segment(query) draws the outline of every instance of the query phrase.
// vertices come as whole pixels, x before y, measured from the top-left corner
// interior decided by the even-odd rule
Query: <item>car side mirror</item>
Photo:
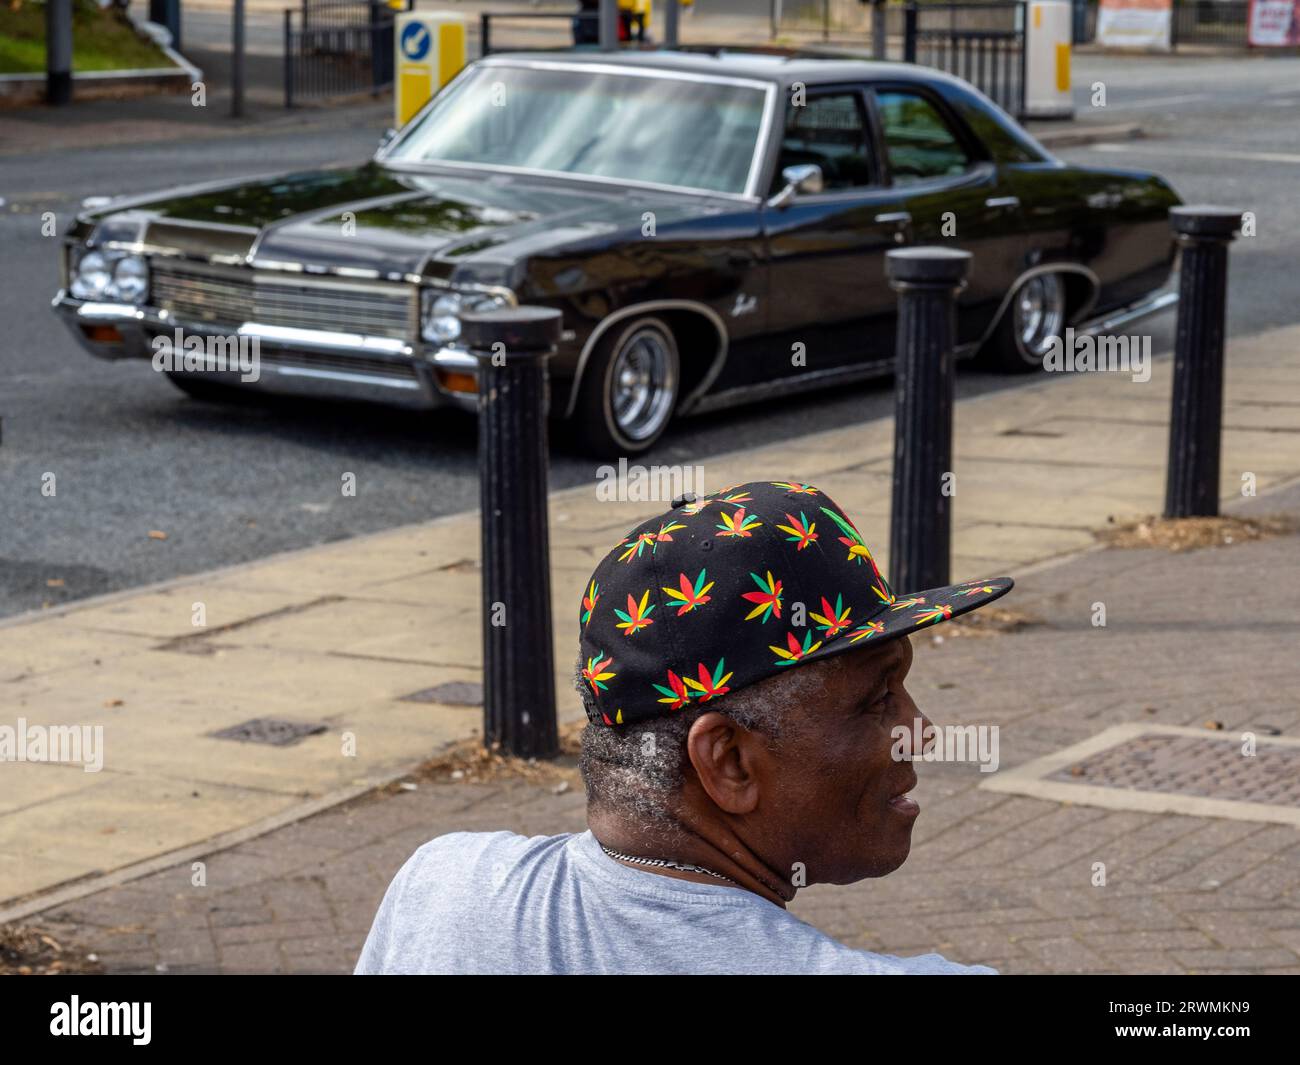
[[[397,137],[398,129],[391,127],[384,131],[379,140],[377,150],[381,151],[385,148]]]
[[[784,188],[767,202],[769,206],[775,208],[784,208],[800,194],[816,194],[824,191],[824,178],[820,166],[813,164],[800,164],[787,167],[782,170],[782,177],[785,183]]]

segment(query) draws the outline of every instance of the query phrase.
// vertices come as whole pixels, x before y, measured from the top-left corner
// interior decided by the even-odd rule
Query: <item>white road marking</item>
[[[1107,152],[1138,152],[1142,154],[1221,159],[1235,159],[1247,161],[1272,162],[1290,164],[1300,164],[1300,154],[1256,152],[1238,152],[1216,149],[1209,152],[1200,147],[1184,149],[1150,147],[1115,143],[1099,143],[1091,146],[1092,150]]]
[[[1204,100],[1210,98],[1210,94],[1202,93],[1197,93],[1147,99],[1109,104],[1103,109],[1108,111],[1134,109],[1154,109],[1169,104]]]

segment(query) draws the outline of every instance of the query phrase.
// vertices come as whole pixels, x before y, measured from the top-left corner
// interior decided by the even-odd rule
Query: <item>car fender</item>
[[[689,395],[679,398],[678,413],[686,413],[707,391],[725,364],[730,342],[725,323],[717,312],[705,304],[697,301],[681,299],[663,299],[639,302],[622,307],[602,318],[585,340],[577,361],[568,399],[563,414],[566,419],[572,416],[588,363],[594,348],[608,330],[620,322],[638,315],[674,310],[692,313],[708,321],[717,334],[718,343],[705,374]]]
[[[1054,261],[1035,265],[1019,274],[1005,294],[986,331],[972,347],[981,347],[989,341],[1009,307],[1015,292],[1027,281],[1036,276],[1051,273],[1072,273],[1085,277],[1089,283],[1089,294],[1084,303],[1070,311],[1068,324],[1086,319],[1096,302],[1101,289],[1101,282],[1095,272],[1085,265],[1066,261]]]

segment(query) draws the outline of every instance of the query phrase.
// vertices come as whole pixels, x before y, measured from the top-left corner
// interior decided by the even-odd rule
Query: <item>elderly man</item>
[[[446,834],[421,847],[399,871],[382,902],[357,967],[357,973],[992,973],[987,967],[954,965],[935,953],[906,959],[849,948],[795,917],[786,908],[802,885],[851,883],[889,874],[906,861],[918,807],[910,747],[894,737],[930,727],[904,686],[913,658],[908,635],[989,602],[1011,589],[1011,579],[996,578],[898,596],[890,589],[852,520],[814,485],[786,481],[737,484],[701,500],[686,499],[624,536],[596,568],[581,602],[578,684],[589,721],[583,735],[581,769],[588,795],[588,832],[526,838],[508,831]]]

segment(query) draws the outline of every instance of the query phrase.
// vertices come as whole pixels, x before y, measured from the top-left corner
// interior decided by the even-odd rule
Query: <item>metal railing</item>
[[[1250,0],[1173,0],[1171,15],[1171,45],[1212,45],[1245,48],[1249,47],[1248,33]],[[1099,0],[1088,0],[1082,35],[1074,43],[1089,43],[1096,40]]]
[[[590,12],[582,12],[575,8],[572,12],[481,12],[480,17],[480,56],[486,56],[495,51],[531,51],[552,50],[572,47],[574,43],[574,22],[580,18],[590,23],[594,41],[597,14]],[[497,38],[493,35],[493,27],[503,23],[540,22],[564,23],[554,28],[560,32],[545,33],[545,41],[540,45],[535,42],[524,46],[495,47]]]
[[[887,4],[882,11],[883,43],[873,39],[873,6],[854,0],[774,0],[772,11],[773,36],[809,34],[823,42],[859,53],[935,67],[971,82],[1011,114],[1020,117],[1024,112],[1024,45],[1025,5],[1023,0],[973,0],[969,2],[916,2]]]
[[[771,0],[770,16],[774,37],[784,33],[818,33],[828,40],[833,36],[840,40],[846,36],[870,36],[872,15],[871,6],[856,0]]]
[[[1183,44],[1216,45],[1248,47],[1249,0],[1192,0],[1192,2],[1175,3],[1172,11],[1171,42],[1174,47]]]
[[[302,0],[301,8],[284,10],[284,95],[287,109],[309,99],[319,100],[367,92],[377,94],[392,87],[394,76],[394,44],[395,10],[382,0]],[[411,0],[404,0],[409,11]]]
[[[484,12],[480,14],[480,56],[502,51],[547,51],[598,46],[599,32],[599,11],[576,7],[570,11],[498,12]],[[502,46],[494,28],[506,23],[517,25],[549,21],[552,25],[540,33],[536,27],[527,27],[531,32],[524,35],[528,42],[523,45],[510,44]],[[647,43],[647,32],[639,15],[624,29],[628,36],[620,39],[620,47],[637,48]]]
[[[934,67],[970,82],[1012,115],[1023,116],[1025,87],[1024,4],[1016,0],[995,0],[985,3],[911,4],[904,10],[903,61]]]

